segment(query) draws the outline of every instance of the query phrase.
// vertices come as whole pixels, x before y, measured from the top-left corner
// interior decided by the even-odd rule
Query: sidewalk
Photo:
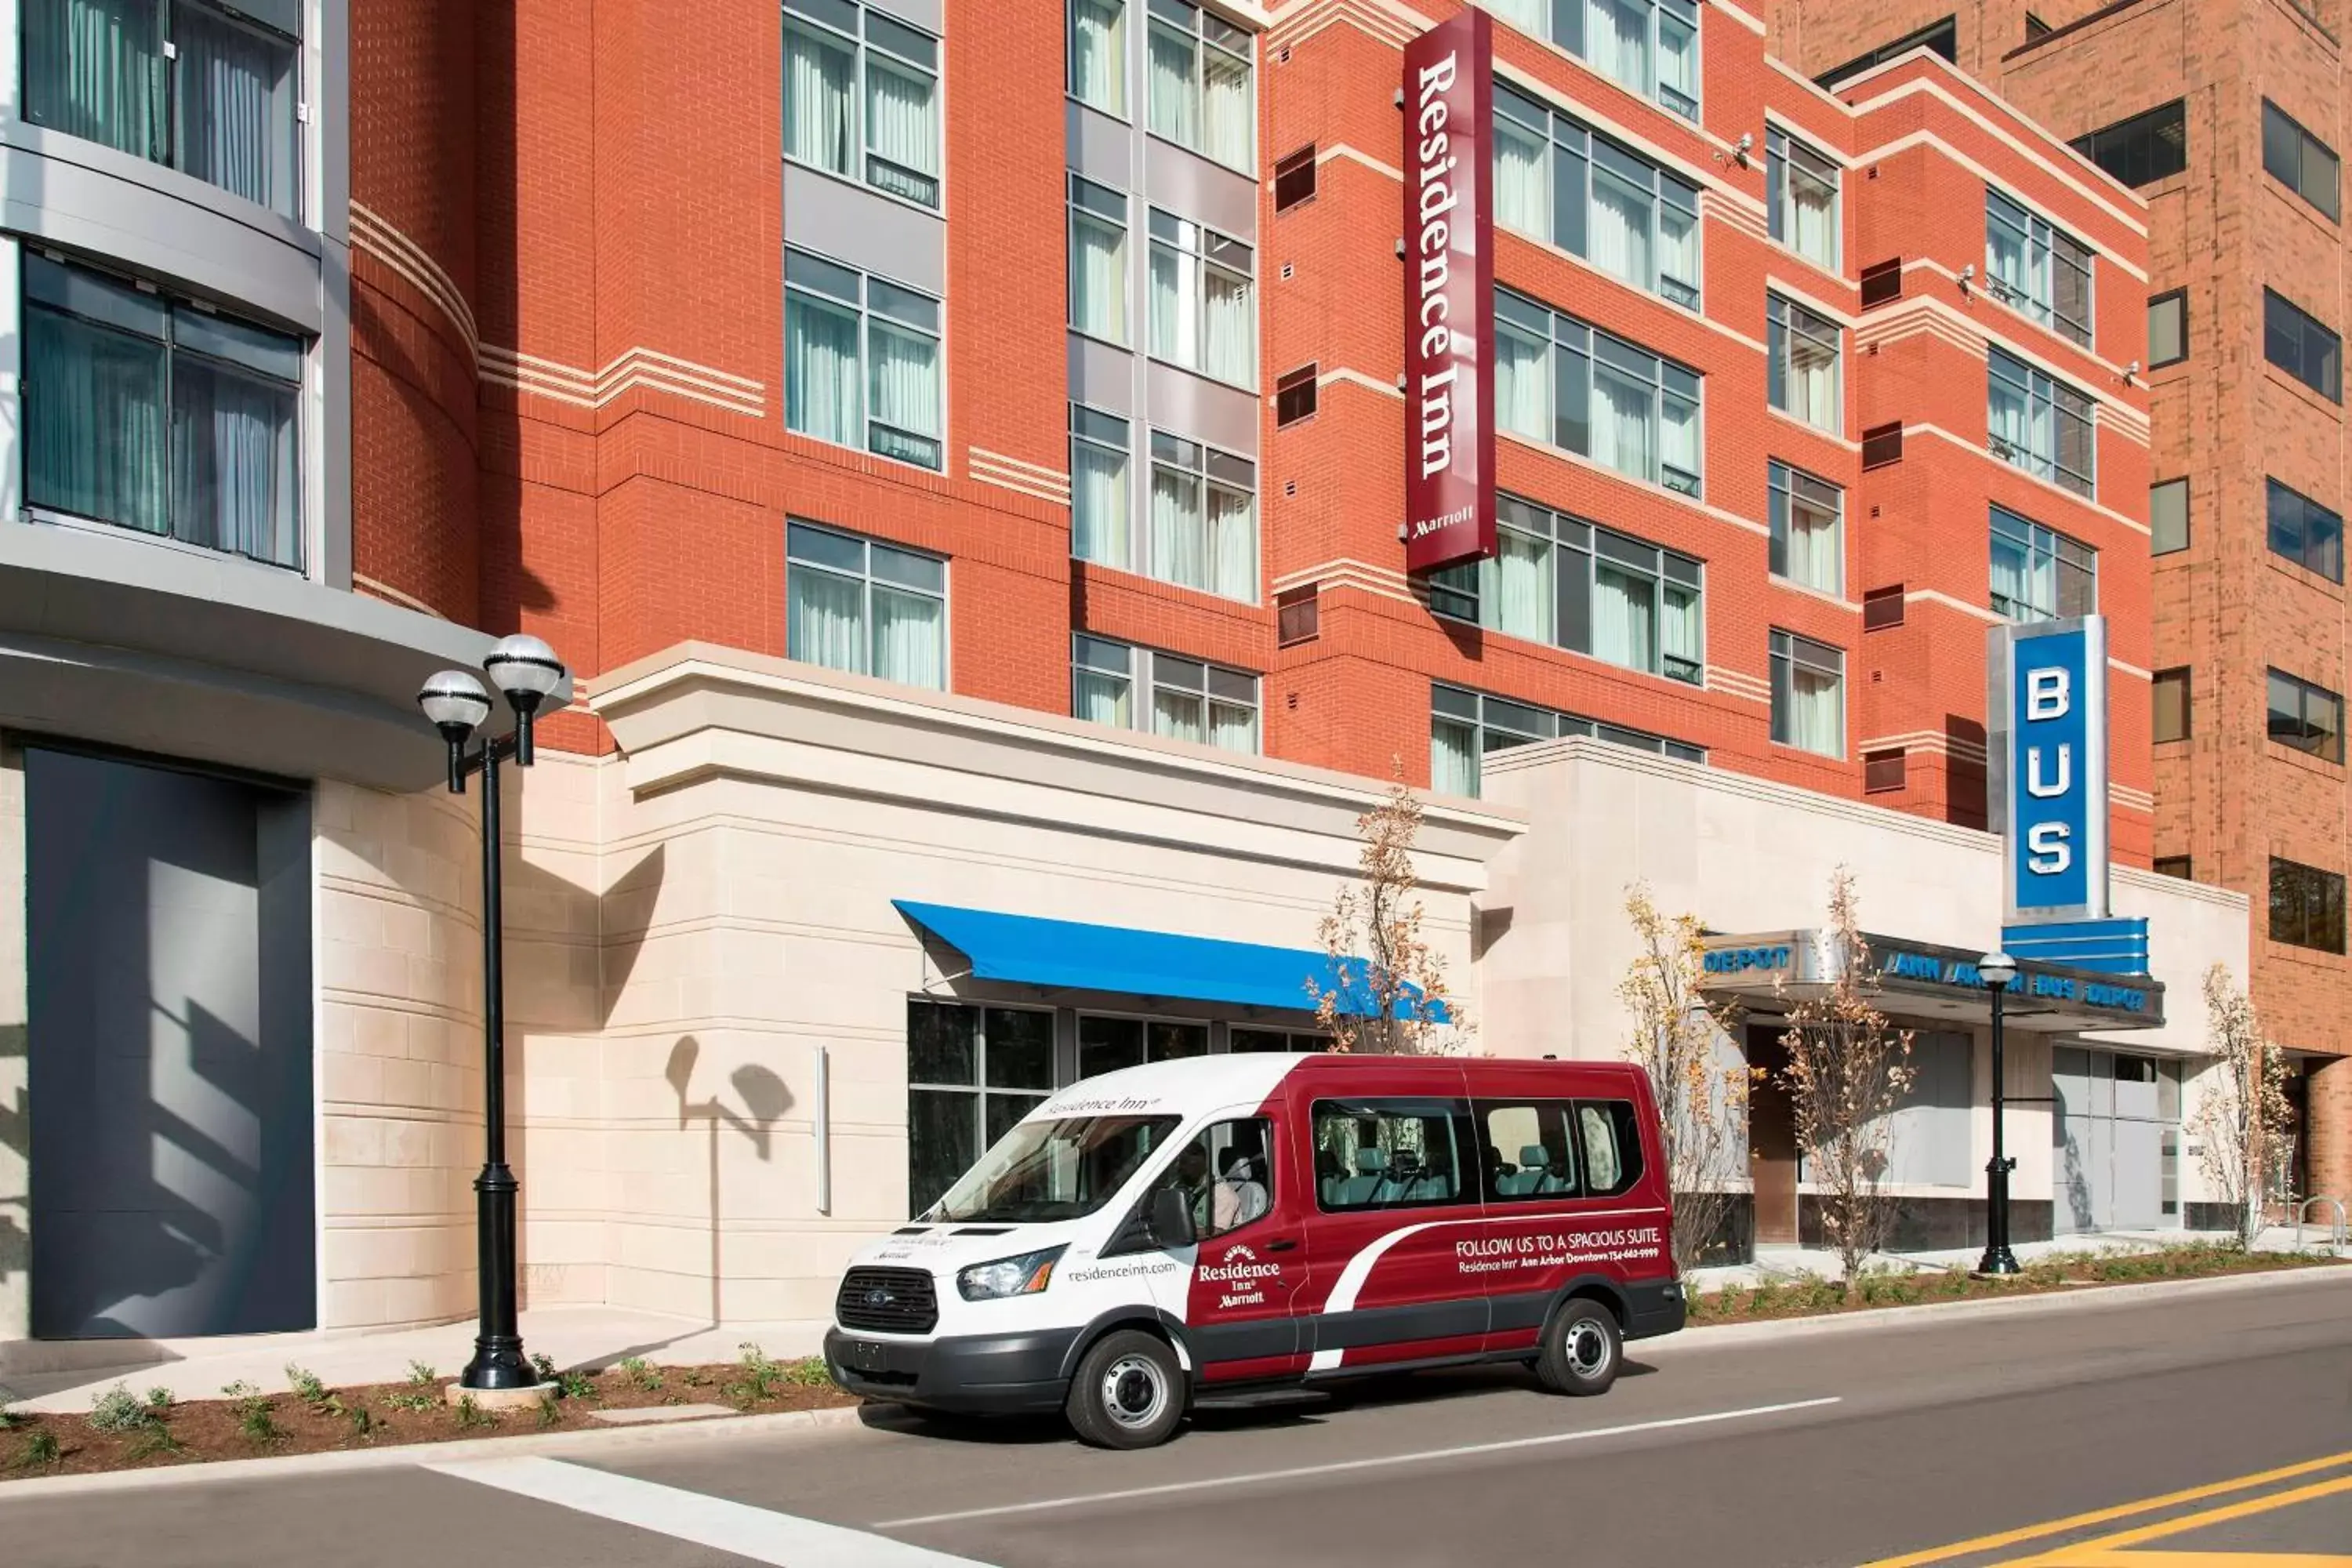
[[[77,1342],[17,1345],[0,1382],[0,1399],[26,1410],[86,1414],[94,1396],[121,1381],[142,1394],[153,1388],[170,1388],[175,1399],[217,1398],[224,1385],[244,1380],[268,1393],[289,1389],[284,1368],[290,1363],[315,1373],[330,1386],[395,1382],[409,1376],[411,1362],[423,1362],[445,1379],[456,1377],[470,1357],[475,1324],[470,1321],[383,1332],[308,1333],[174,1341]],[[673,1366],[736,1361],[747,1341],[780,1360],[817,1353],[825,1322],[777,1321],[712,1325],[706,1321],[599,1306],[562,1306],[523,1311],[519,1322],[527,1353],[550,1355],[560,1368],[602,1368],[630,1355]]]
[[[1692,1288],[1704,1292],[1727,1288],[1749,1289],[1767,1281],[1786,1282],[1809,1278],[1836,1278],[1840,1265],[1836,1253],[1820,1248],[1769,1246],[1758,1247],[1754,1263],[1696,1269],[1692,1276]],[[2011,1249],[2021,1264],[2058,1254],[2151,1252],[2195,1241],[2212,1242],[2222,1239],[2221,1234],[2175,1230],[2076,1234],[2051,1241],[2015,1243]],[[1981,1246],[1965,1248],[1905,1253],[1874,1253],[1866,1260],[1865,1268],[1927,1272],[1973,1267],[1982,1257]],[[2294,1227],[2273,1225],[2257,1238],[2254,1251],[2296,1251]],[[2325,1228],[2315,1226],[2306,1230],[2303,1251],[2326,1254]]]

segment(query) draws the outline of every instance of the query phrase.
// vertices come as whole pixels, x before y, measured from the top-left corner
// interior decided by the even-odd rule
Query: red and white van
[[[1548,1388],[1597,1394],[1615,1380],[1623,1341],[1675,1331],[1685,1315],[1670,1256],[1671,1215],[1654,1099],[1645,1074],[1622,1063],[1240,1054],[1157,1063],[1085,1080],[1058,1092],[1012,1129],[927,1214],[862,1252],[843,1280],[824,1353],[835,1379],[859,1394],[942,1410],[988,1413],[1063,1409],[1082,1439],[1108,1447],[1141,1447],[1167,1438],[1194,1396],[1253,1385],[1323,1383],[1373,1373],[1475,1362],[1529,1363]]]

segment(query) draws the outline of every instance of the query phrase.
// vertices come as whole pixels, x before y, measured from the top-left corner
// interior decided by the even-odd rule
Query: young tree
[[[2215,1060],[2186,1130],[2196,1147],[2201,1171],[2215,1196],[2233,1212],[2241,1246],[2251,1247],[2263,1227],[2266,1182],[2286,1168],[2290,1152],[2288,1131],[2291,1113],[2285,1092],[2286,1065],[2284,1052],[2264,1038],[2252,1000],[2234,982],[2225,965],[2216,963],[2203,977],[2209,1047]]]
[[[1625,909],[1640,947],[1618,990],[1632,1020],[1623,1057],[1646,1069],[1659,1103],[1662,1138],[1674,1207],[1672,1254],[1678,1276],[1687,1277],[1732,1213],[1744,1167],[1745,1135],[1750,1070],[1741,1064],[1725,1065],[1717,1044],[1733,1027],[1737,1007],[1708,1002],[1703,992],[1705,948],[1700,923],[1693,914],[1663,915],[1645,883],[1636,882],[1627,889]]]
[[[1422,803],[1400,779],[1381,804],[1358,817],[1360,878],[1342,884],[1318,931],[1337,984],[1329,988],[1309,979],[1307,987],[1332,1050],[1344,1052],[1455,1054],[1465,1047],[1471,1025],[1446,988],[1444,956],[1423,936],[1424,910],[1417,896],[1412,850],[1423,820]]]
[[[1822,993],[1791,1004],[1783,1039],[1790,1059],[1783,1077],[1791,1100],[1797,1135],[1820,1205],[1824,1231],[1838,1252],[1849,1298],[1858,1291],[1861,1265],[1869,1255],[1883,1248],[1891,1232],[1895,1205],[1883,1191],[1889,1161],[1893,1114],[1911,1083],[1911,1032],[1894,1029],[1874,1004],[1880,981],[1860,931],[1853,874],[1843,865],[1832,876],[1828,921],[1821,934],[1822,962],[1830,982]]]

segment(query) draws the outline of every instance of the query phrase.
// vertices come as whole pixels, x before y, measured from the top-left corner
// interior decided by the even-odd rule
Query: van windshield
[[[1005,1133],[923,1217],[934,1221],[1038,1222],[1074,1219],[1092,1213],[1114,1196],[1144,1161],[1165,1144],[1181,1122],[1177,1116],[1153,1117],[1087,1117],[1021,1122]]]

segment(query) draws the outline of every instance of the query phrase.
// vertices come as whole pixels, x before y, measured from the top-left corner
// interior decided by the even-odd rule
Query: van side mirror
[[[1195,1245],[1197,1238],[1190,1196],[1182,1191],[1172,1187],[1161,1187],[1152,1194],[1146,1218],[1147,1232],[1152,1244],[1163,1249],[1172,1249]]]

